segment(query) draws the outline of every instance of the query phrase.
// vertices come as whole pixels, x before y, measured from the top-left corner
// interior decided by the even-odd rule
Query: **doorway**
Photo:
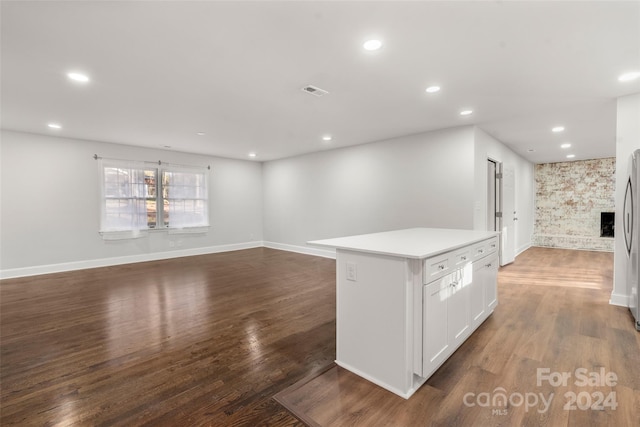
[[[487,231],[499,231],[501,240],[500,247],[500,264],[501,266],[511,263],[515,260],[515,241],[516,232],[515,223],[517,220],[515,208],[515,172],[512,166],[506,166],[501,162],[488,158],[487,163]]]

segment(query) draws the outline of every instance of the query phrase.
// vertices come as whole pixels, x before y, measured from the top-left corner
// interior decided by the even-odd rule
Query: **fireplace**
[[[600,237],[614,237],[615,221],[615,212],[601,212],[600,233]]]

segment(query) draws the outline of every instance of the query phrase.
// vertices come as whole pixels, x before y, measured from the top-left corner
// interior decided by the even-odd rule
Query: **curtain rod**
[[[185,165],[183,164],[170,163],[166,162],[164,163],[160,160],[158,160],[156,165],[160,165],[164,164],[173,166],[176,166],[192,168],[204,167],[204,166]],[[133,160],[127,159],[111,158],[101,157],[96,154],[92,157],[96,160],[100,159],[111,160],[122,161],[124,162],[131,161]],[[156,164],[156,162],[148,161],[140,161],[144,163],[155,164]],[[209,171],[211,169],[210,165],[207,165],[206,167]]]

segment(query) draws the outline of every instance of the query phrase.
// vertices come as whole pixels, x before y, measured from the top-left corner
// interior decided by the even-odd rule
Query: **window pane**
[[[146,211],[145,200],[139,199],[135,199],[133,202],[134,209],[133,213],[134,225],[134,229],[142,229],[147,228],[147,218]]]
[[[138,168],[123,164],[123,166],[105,166],[103,170],[103,194],[104,194],[101,231],[120,231],[153,228],[157,226],[156,198],[157,188],[156,181],[157,169]]]
[[[156,199],[147,199],[145,204],[146,208],[147,226],[150,228],[156,228],[157,224],[157,216]]]
[[[162,172],[163,194],[165,201],[165,226],[169,225],[174,228],[205,226],[208,225],[207,199],[208,195],[206,187],[207,174],[204,172],[176,171],[170,170]]]
[[[105,197],[127,197],[131,194],[130,185],[130,177],[128,171],[118,168],[108,167],[110,168],[105,168],[104,177],[104,185]]]
[[[146,170],[144,180],[145,178],[145,193],[146,197],[151,198],[155,198],[157,192],[156,181],[156,170]]]

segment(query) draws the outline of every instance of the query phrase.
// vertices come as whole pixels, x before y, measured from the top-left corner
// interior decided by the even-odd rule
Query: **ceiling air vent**
[[[308,85],[304,87],[303,86],[302,90],[315,96],[320,97],[324,95],[328,94],[328,91],[322,89],[311,85]]]

